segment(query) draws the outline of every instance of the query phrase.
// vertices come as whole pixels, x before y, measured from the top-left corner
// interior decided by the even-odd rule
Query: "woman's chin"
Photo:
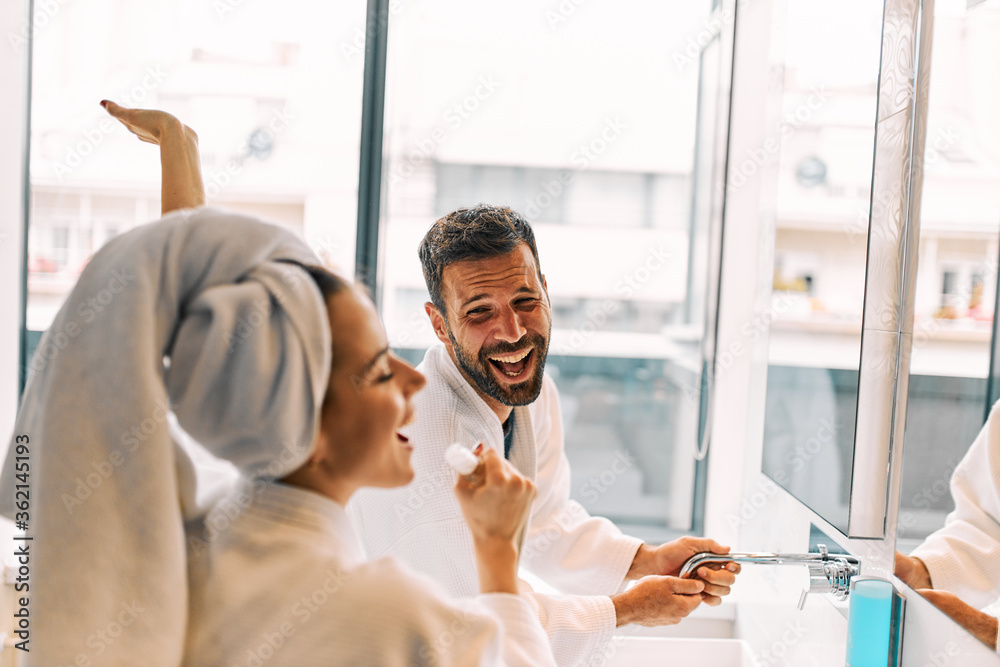
[[[398,436],[394,451],[385,451],[382,456],[377,462],[372,461],[368,469],[365,486],[370,486],[378,488],[395,488],[404,486],[412,482],[415,476],[415,472],[411,463],[412,447],[408,442],[400,442]]]
[[[408,465],[404,475],[405,480],[396,486],[403,486],[407,485],[411,483],[415,477],[415,472],[412,467]]]
[[[407,452],[406,460],[401,462],[396,468],[391,476],[387,481],[386,488],[393,488],[405,486],[411,483],[415,477],[415,471],[410,463],[408,454]]]

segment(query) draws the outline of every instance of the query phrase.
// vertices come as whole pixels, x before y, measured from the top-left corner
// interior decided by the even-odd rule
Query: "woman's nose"
[[[408,371],[410,374],[409,382],[407,384],[408,395],[412,395],[421,389],[426,385],[426,377],[421,373],[412,367],[408,367]]]

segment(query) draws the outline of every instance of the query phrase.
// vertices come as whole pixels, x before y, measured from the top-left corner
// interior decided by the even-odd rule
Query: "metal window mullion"
[[[714,390],[714,376],[719,334],[719,311],[722,301],[722,284],[723,260],[726,220],[726,199],[725,186],[729,168],[733,99],[732,93],[735,74],[736,42],[736,27],[739,16],[738,2],[732,5],[732,22],[727,42],[719,41],[720,52],[719,65],[727,78],[726,85],[725,105],[718,103],[716,107],[717,111],[716,126],[713,130],[714,160],[721,155],[721,165],[711,170],[709,178],[714,179],[718,175],[721,185],[719,197],[717,219],[710,206],[708,243],[709,273],[716,277],[714,303],[710,305],[711,280],[706,285],[706,309],[714,306],[715,311],[710,333],[707,324],[703,336],[712,335],[711,360],[703,359],[699,413],[698,443],[700,448],[703,435],[707,435],[705,455],[695,461],[693,498],[691,517],[692,532],[700,535],[704,533],[707,502],[708,472],[709,465],[708,448],[711,444],[711,433],[704,434],[702,429],[710,429],[709,420],[715,417],[710,404]],[[716,263],[711,260],[713,251],[711,222],[718,219],[718,251]],[[692,177],[692,217],[694,213],[694,191],[696,186]],[[720,123],[724,123],[724,134],[719,138]],[[699,83],[699,106],[701,100]],[[716,10],[722,3],[716,3]]]
[[[998,326],[997,315],[1000,311],[1000,253],[998,251],[997,262],[994,266],[996,288],[992,328],[989,370],[987,381],[983,421],[987,420],[993,405],[1000,399],[1000,359],[1000,341],[998,341]]]
[[[27,379],[27,370],[30,359],[28,355],[27,307],[28,295],[28,248],[30,204],[30,154],[31,132],[32,79],[33,59],[34,30],[27,30],[27,47],[25,82],[26,87],[25,106],[24,140],[22,144],[23,184],[21,215],[23,227],[22,240],[21,300],[19,316],[20,320],[19,362],[19,404],[24,392]],[[27,0],[27,16],[29,20],[34,16],[34,0]]]
[[[360,169],[358,187],[358,207],[355,272],[358,281],[366,286],[378,306],[380,302],[378,274],[379,236],[386,64],[389,12],[389,0],[369,0],[367,9],[366,24],[365,55],[360,146]]]

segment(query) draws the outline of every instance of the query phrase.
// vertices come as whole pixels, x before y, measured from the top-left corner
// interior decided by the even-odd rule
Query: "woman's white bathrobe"
[[[343,506],[314,492],[279,483],[247,480],[212,511],[206,523],[208,528],[190,560],[191,596],[186,666],[297,667],[344,665],[400,666],[421,665],[554,665],[549,645],[530,604],[521,595],[485,594],[474,600],[454,601],[436,584],[391,557],[367,562],[353,526]]]
[[[522,556],[522,566],[568,595],[563,597],[530,594],[550,640],[558,665],[585,664],[604,651],[617,623],[613,604],[608,596],[619,591],[641,541],[624,535],[607,519],[589,516],[583,507],[570,499],[570,469],[564,452],[563,431],[557,388],[547,376],[539,397],[531,406],[514,407],[514,432],[510,461],[520,472],[533,480],[537,488]],[[415,445],[411,460],[417,476],[409,486],[392,490],[362,489],[349,503],[369,556],[393,555],[442,583],[451,594],[467,597],[475,594],[477,578],[472,539],[452,490],[455,476],[444,461],[444,451],[452,441],[472,446],[479,442],[503,452],[503,435],[500,421],[459,372],[442,344],[430,348],[418,368],[427,378],[427,385],[414,399],[416,421],[404,431]]]
[[[926,565],[934,588],[953,593],[970,605],[979,608],[989,605],[1000,599],[1000,402],[993,407],[985,425],[963,459],[956,468],[951,481],[951,491],[956,507],[948,516],[944,527],[929,536],[911,555],[920,558]]]

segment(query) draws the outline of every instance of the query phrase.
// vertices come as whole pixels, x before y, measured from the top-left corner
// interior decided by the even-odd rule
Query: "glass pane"
[[[104,96],[127,106],[159,107],[175,114],[198,132],[209,204],[252,213],[300,232],[325,260],[349,274],[353,273],[356,219],[365,1],[319,4],[298,0],[283,4],[154,0],[140,5],[120,0],[82,0],[64,5],[36,34],[34,49],[27,328],[46,330],[89,257],[110,237],[159,217],[159,163],[155,148],[140,143],[97,105]]]
[[[1000,44],[984,26],[1000,17],[997,7],[984,5],[966,8],[966,3],[945,2],[935,4],[934,28],[926,141],[914,329],[896,548],[906,553],[944,523],[945,517],[954,507],[949,486],[951,474],[982,427],[989,404],[987,389],[997,284],[998,233],[1000,226],[1000,135],[995,124],[995,93],[972,84],[979,71],[1000,64]]]
[[[738,187],[742,178],[776,157],[778,161],[772,306],[758,321],[744,326],[747,337],[756,337],[769,326],[769,358],[762,470],[830,523],[846,533],[854,446],[876,117],[882,31],[882,2],[854,0],[847,3],[790,2],[771,46],[779,59],[780,138],[776,144],[762,146],[756,154],[735,157],[740,165],[731,182]]]
[[[418,242],[435,219],[457,208],[482,202],[505,204],[525,215],[534,227],[554,313],[548,369],[560,390],[568,455],[573,472],[572,495],[593,513],[610,517],[636,536],[656,541],[691,525],[702,330],[704,319],[708,244],[702,241],[691,258],[692,196],[700,49],[724,23],[708,23],[710,2],[662,3],[646,0],[546,8],[528,0],[498,5],[437,0],[395,16],[389,36],[382,257],[383,313],[392,345],[415,362],[435,340],[422,306],[428,296],[417,257]],[[611,485],[608,471],[618,456],[634,461]]]

